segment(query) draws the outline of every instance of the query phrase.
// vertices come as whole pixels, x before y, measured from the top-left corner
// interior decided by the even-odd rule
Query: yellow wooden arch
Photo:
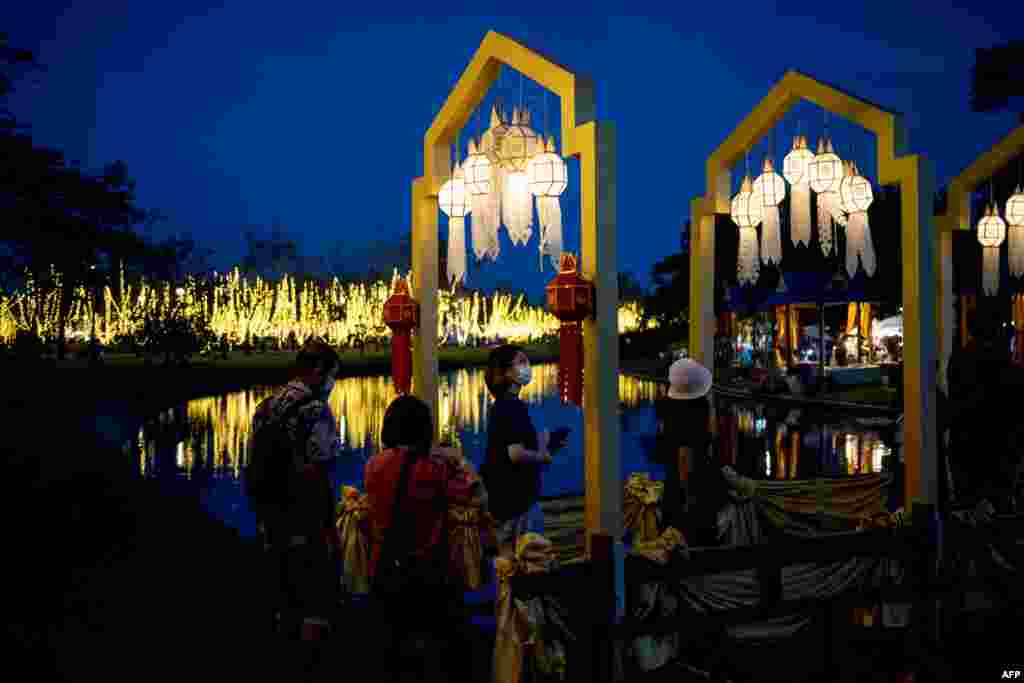
[[[978,186],[993,176],[1024,151],[1024,125],[1020,125],[978,158],[948,184],[946,212],[935,217],[940,231],[972,230],[970,211],[970,195]]]
[[[451,145],[498,76],[501,63],[511,67],[561,97],[562,155],[578,158],[580,166],[581,244],[580,272],[596,285],[595,317],[584,324],[584,385],[585,519],[588,547],[591,533],[604,532],[618,539],[622,523],[622,485],[619,454],[617,298],[615,170],[615,133],[610,123],[596,121],[594,83],[506,36],[490,30],[424,136],[424,175],[412,182],[413,289],[421,307],[420,327],[414,343],[414,392],[437,412],[438,205],[437,195],[451,168]]]
[[[951,353],[956,316],[953,306],[953,231],[958,230],[971,230],[970,195],[981,183],[990,178],[1024,150],[1024,124],[1016,128],[977,159],[947,185],[947,202],[944,213],[935,216],[938,239],[937,257],[940,292],[940,303],[938,311],[943,369]],[[945,385],[943,376],[939,383]]]
[[[714,302],[714,215],[730,213],[731,167],[801,100],[807,100],[832,113],[854,122],[876,134],[878,183],[901,186],[901,234],[903,250],[904,382],[904,446],[907,504],[916,499],[928,503],[937,503],[937,470],[934,415],[936,366],[936,305],[934,232],[931,225],[934,182],[931,168],[922,156],[906,154],[906,132],[900,115],[795,71],[789,70],[706,161],[706,194],[691,201],[690,355],[713,368]]]

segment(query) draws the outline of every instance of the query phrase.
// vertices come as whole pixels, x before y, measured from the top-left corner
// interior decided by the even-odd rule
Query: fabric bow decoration
[[[630,553],[639,556],[661,565],[667,565],[673,552],[677,549],[683,553],[684,557],[689,558],[689,552],[685,538],[681,532],[673,527],[669,527],[656,539],[635,544]]]
[[[660,522],[660,513],[659,504],[662,498],[664,486],[662,482],[652,481],[646,473],[632,473],[626,483],[624,489],[623,509],[624,515],[624,529],[633,532],[634,543],[652,541],[658,538],[658,530]]]
[[[350,593],[370,593],[369,567],[369,544],[368,521],[369,507],[368,496],[359,492],[355,487],[343,486],[338,506],[337,525],[343,569],[342,583]]]
[[[517,575],[552,571],[557,568],[558,562],[551,542],[542,536],[531,532],[519,537],[514,558],[499,557],[494,561],[498,586],[496,608],[496,632],[493,667],[495,683],[520,683],[522,678],[524,650],[528,646],[535,646],[540,642],[539,623],[535,608],[531,616],[531,609],[526,602],[512,598],[510,580]],[[556,664],[550,668],[564,670],[564,661],[560,667]]]
[[[451,576],[460,578],[466,590],[477,590],[483,585],[483,548],[495,546],[495,520],[489,513],[474,505],[456,505],[448,509],[449,559]]]

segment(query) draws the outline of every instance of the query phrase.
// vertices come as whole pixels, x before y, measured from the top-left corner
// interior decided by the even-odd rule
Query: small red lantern
[[[595,290],[593,284],[586,280],[578,273],[576,258],[572,253],[563,253],[560,262],[560,273],[546,286],[547,308],[561,323],[560,334],[559,390],[563,402],[571,402],[577,405],[582,405],[583,369],[583,351],[582,322],[594,312]]]
[[[392,356],[392,377],[398,394],[408,394],[411,388],[412,366],[411,331],[419,325],[419,305],[410,295],[407,282],[399,277],[396,281],[392,294],[386,302],[383,309],[384,322],[391,328],[393,335],[391,348]]]

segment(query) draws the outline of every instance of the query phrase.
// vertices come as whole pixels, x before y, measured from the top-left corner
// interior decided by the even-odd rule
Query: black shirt
[[[488,418],[486,457],[480,473],[488,493],[490,510],[497,521],[505,521],[523,514],[539,499],[541,483],[541,469],[539,463],[512,463],[507,452],[510,445],[521,444],[526,450],[535,451],[539,448],[537,434],[529,415],[526,404],[517,397],[511,395],[494,400]]]

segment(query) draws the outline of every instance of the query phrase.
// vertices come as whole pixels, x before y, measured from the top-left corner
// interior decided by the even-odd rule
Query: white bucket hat
[[[700,398],[706,395],[712,386],[712,374],[708,369],[696,361],[687,358],[678,360],[671,365],[668,374],[670,386],[668,393],[668,398],[684,400]]]

